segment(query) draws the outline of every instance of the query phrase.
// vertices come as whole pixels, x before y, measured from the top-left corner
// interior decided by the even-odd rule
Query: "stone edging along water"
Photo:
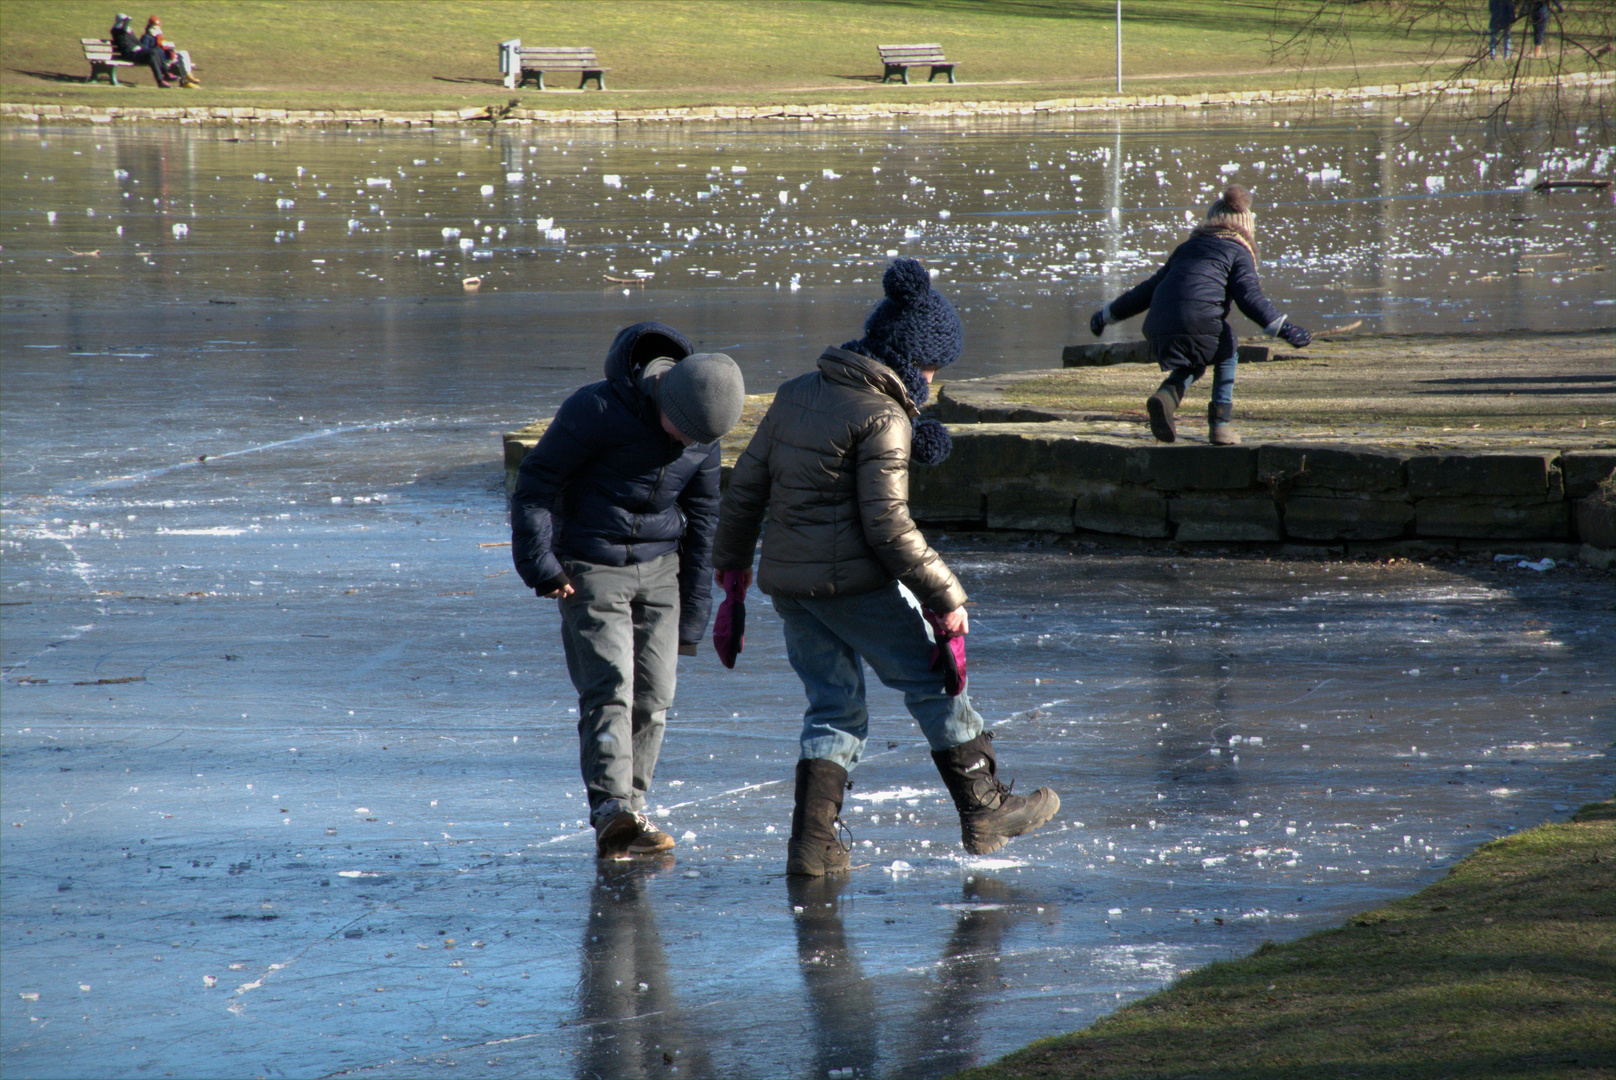
[[[895,117],[918,118],[959,118],[1028,116],[1097,111],[1349,102],[1404,98],[1490,96],[1555,87],[1611,88],[1616,78],[1578,71],[1560,76],[1523,77],[1516,80],[1461,79],[1341,88],[1303,88],[1213,93],[1067,97],[1028,102],[981,101],[733,106],[718,105],[641,109],[533,109],[503,104],[430,111],[402,111],[375,109],[331,109],[299,110],[269,107],[191,106],[57,105],[30,103],[0,103],[0,121],[27,123],[78,123],[99,124],[161,122],[195,125],[280,125],[363,128],[432,128],[495,123],[503,125],[567,124],[684,123],[727,121],[843,121]]]
[[[1081,433],[1077,424],[1045,423],[952,425],[954,451],[940,466],[911,470],[911,508],[918,521],[937,525],[1072,535],[1095,533],[1153,542],[1290,545],[1339,551],[1526,551],[1608,567],[1616,554],[1616,505],[1601,490],[1616,469],[1616,449],[1436,452],[1288,442],[1223,447],[1206,444],[1157,444]]]
[[[1075,424],[1054,421],[1027,423],[959,423],[952,425],[953,453],[937,467],[910,470],[910,507],[915,520],[930,526],[1122,539],[1146,543],[1282,546],[1313,551],[1438,553],[1517,551],[1604,567],[1616,565],[1616,504],[1601,491],[1616,470],[1616,449],[1431,452],[1280,442],[1228,447],[1184,443],[1165,445],[1093,435]],[[517,468],[544,428],[543,422],[503,436],[507,491],[512,489]]]

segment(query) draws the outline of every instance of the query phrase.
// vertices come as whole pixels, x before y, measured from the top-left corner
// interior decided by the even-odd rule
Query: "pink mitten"
[[[726,595],[720,605],[714,620],[713,641],[717,655],[726,668],[734,668],[737,656],[744,650],[745,606],[744,601],[747,589],[742,571],[720,571],[719,579]]]
[[[945,688],[949,696],[958,696],[965,690],[967,679],[967,664],[964,635],[950,636],[945,628],[942,616],[928,609],[922,609],[923,615],[932,628],[936,642],[930,666],[931,671],[940,671],[943,676]]]

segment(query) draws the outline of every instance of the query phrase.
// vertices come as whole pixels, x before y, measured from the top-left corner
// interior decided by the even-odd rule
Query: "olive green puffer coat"
[[[912,521],[908,508],[908,478],[914,405],[894,371],[876,360],[839,348],[828,348],[818,361],[818,370],[783,383],[752,440],[736,464],[721,508],[713,555],[716,571],[750,568],[760,529],[764,533],[757,582],[765,594],[802,598],[865,594],[898,579],[927,607],[942,613],[959,607],[967,600],[962,586]]]

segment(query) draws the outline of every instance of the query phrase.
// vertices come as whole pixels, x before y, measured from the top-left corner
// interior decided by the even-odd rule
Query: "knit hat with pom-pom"
[[[1226,189],[1220,198],[1209,207],[1203,227],[1232,229],[1240,236],[1255,258],[1257,253],[1254,216],[1252,212],[1249,192],[1241,185],[1233,184]]]
[[[948,300],[931,287],[930,274],[917,259],[903,258],[895,260],[883,275],[884,297],[866,319],[863,337],[842,346],[888,365],[899,377],[917,408],[926,403],[930,386],[919,369],[944,367],[958,360],[963,350],[963,325]],[[928,465],[940,463],[951,451],[951,438],[943,425],[933,419],[915,419],[911,460]]]

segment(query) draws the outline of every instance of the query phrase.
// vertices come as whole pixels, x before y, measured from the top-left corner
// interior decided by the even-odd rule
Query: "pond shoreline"
[[[1609,425],[1608,330],[1594,332],[1323,336],[1306,352],[1285,351],[1251,367],[1237,395],[1236,422],[1247,440],[1240,446],[1213,446],[1205,440],[1204,398],[1184,409],[1177,443],[1157,444],[1147,430],[1141,397],[1156,380],[1154,365],[1044,369],[938,384],[933,413],[951,429],[954,453],[937,467],[911,471],[911,513],[928,529],[1045,535],[1124,546],[1265,550],[1306,557],[1485,555],[1504,552],[1607,568],[1616,566],[1616,436]],[[516,469],[547,426],[543,420],[502,436],[507,492],[514,487]],[[745,445],[771,398],[751,395],[741,424],[723,446],[726,468]],[[1559,381],[1551,395],[1527,390],[1547,367]],[[1480,386],[1465,373],[1488,372]]]
[[[236,125],[274,124],[296,126],[405,129],[495,125],[694,123],[753,121],[843,122],[893,118],[956,119],[1169,109],[1193,109],[1303,104],[1327,104],[1424,98],[1497,97],[1505,94],[1560,88],[1610,91],[1616,79],[1577,71],[1563,76],[1524,77],[1514,80],[1460,79],[1377,85],[1195,93],[1058,97],[1031,102],[991,101],[789,104],[749,106],[714,105],[640,109],[542,109],[521,107],[507,96],[507,102],[452,110],[404,111],[373,109],[333,109],[303,110],[267,107],[189,106],[56,105],[0,101],[0,123],[22,123]]]

